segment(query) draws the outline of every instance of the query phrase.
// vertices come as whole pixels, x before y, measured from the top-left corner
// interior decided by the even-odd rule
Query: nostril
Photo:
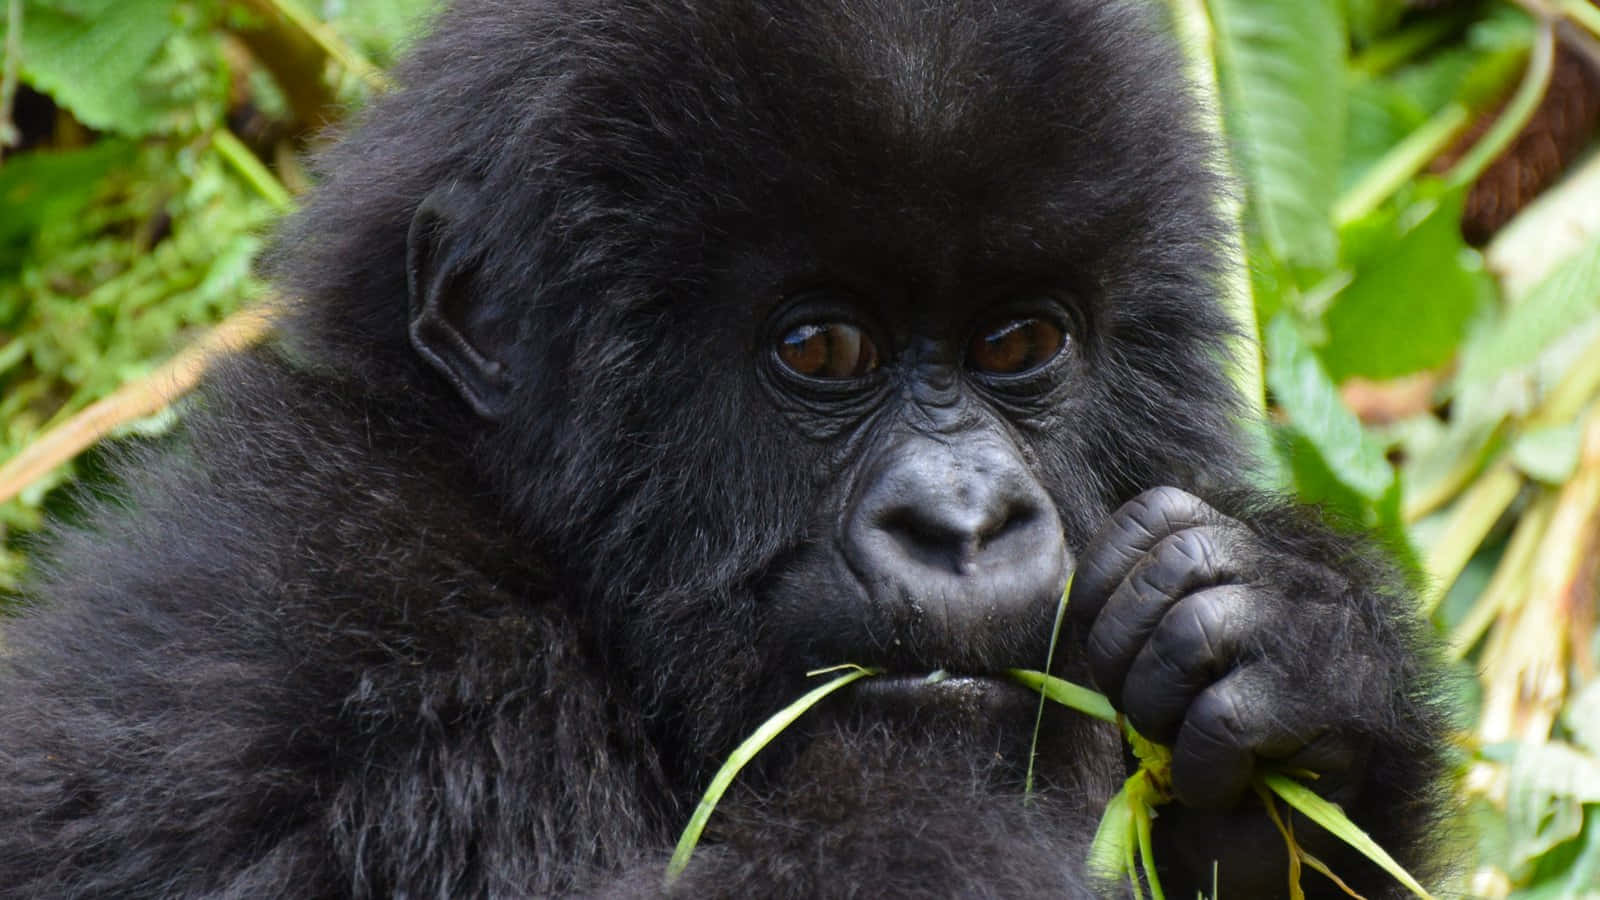
[[[1033,504],[1003,500],[989,508],[936,503],[895,505],[881,511],[873,523],[879,530],[891,536],[904,555],[924,565],[950,569],[961,574],[973,572],[982,556],[1015,535],[1026,531],[1039,520],[1039,511]]]
[[[979,551],[1019,532],[1026,531],[1038,520],[1039,512],[1033,505],[1024,503],[1011,503],[1004,514],[994,518],[992,525],[980,531],[977,535],[977,544]]]
[[[962,523],[931,515],[925,510],[915,506],[896,506],[885,511],[877,517],[877,528],[892,537],[905,556],[926,566],[948,568],[960,572],[969,568],[979,546],[979,536],[975,528],[965,527]]]

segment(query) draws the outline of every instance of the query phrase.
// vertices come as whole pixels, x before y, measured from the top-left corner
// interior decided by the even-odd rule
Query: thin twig
[[[70,460],[121,425],[152,415],[194,387],[213,363],[222,356],[257,342],[268,332],[274,317],[264,308],[254,307],[235,313],[149,375],[130,382],[46,432],[0,468],[0,503],[9,501],[46,474]]]

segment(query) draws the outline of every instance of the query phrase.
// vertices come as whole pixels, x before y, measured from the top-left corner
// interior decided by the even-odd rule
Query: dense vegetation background
[[[1244,190],[1234,205],[1249,266],[1227,287],[1239,315],[1261,334],[1264,357],[1247,353],[1237,378],[1266,408],[1263,482],[1288,488],[1383,536],[1421,573],[1426,607],[1462,676],[1461,767],[1470,859],[1455,892],[1513,898],[1600,898],[1600,635],[1595,626],[1600,523],[1600,166],[1593,145],[1600,114],[1600,7],[1585,0],[1166,0],[1199,82],[1213,95]],[[330,126],[386,85],[383,70],[427,16],[430,0],[0,0],[5,23],[0,92],[0,595],[14,596],[29,539],[46,514],[72,515],[70,484],[103,490],[105,442],[159,440],[173,414],[168,406],[220,348],[255,339],[265,324],[249,310],[265,291],[250,269],[267,229],[311,183],[304,163]]]

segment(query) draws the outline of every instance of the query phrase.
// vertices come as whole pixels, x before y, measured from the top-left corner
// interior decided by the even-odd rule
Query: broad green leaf
[[[1287,314],[1280,314],[1267,325],[1267,381],[1292,430],[1305,440],[1304,447],[1313,450],[1338,482],[1373,503],[1390,491],[1395,481],[1395,472],[1385,458],[1383,448],[1363,430],[1355,415],[1342,403],[1336,387]]]
[[[1219,79],[1230,137],[1246,186],[1250,215],[1273,255],[1299,268],[1325,269],[1336,260],[1336,240],[1329,215],[1336,199],[1345,116],[1344,79],[1345,33],[1338,0],[1303,0],[1291,4],[1275,0],[1207,0],[1214,25]]]
[[[1419,200],[1398,216],[1387,216],[1351,229],[1348,265],[1356,275],[1340,293],[1322,318],[1328,339],[1318,352],[1335,382],[1353,376],[1386,379],[1438,367],[1453,358],[1470,322],[1493,297],[1493,283],[1483,269],[1482,255],[1463,244],[1459,227],[1464,192],[1452,191],[1438,197]]]
[[[149,130],[150,117],[131,90],[165,41],[177,31],[176,0],[25,0],[23,6],[22,57],[24,80],[50,96],[90,127],[136,136]]]

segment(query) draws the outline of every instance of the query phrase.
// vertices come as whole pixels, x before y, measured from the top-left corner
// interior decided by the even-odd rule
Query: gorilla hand
[[[1284,559],[1247,526],[1177,488],[1155,488],[1121,506],[1087,545],[1071,590],[1068,609],[1085,640],[1087,660],[1094,682],[1142,735],[1173,748],[1172,783],[1179,800],[1190,807],[1220,811],[1234,807],[1248,792],[1253,775],[1263,763],[1318,773],[1317,790],[1343,800],[1372,743],[1354,728],[1377,665],[1360,651],[1366,645],[1348,582],[1328,567],[1308,559]]]

